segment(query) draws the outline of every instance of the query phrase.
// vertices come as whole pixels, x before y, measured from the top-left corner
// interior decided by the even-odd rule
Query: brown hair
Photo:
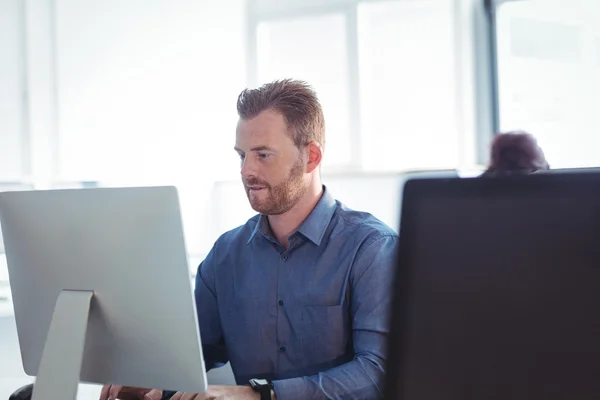
[[[529,173],[541,170],[548,170],[549,166],[546,160],[543,152],[534,136],[526,132],[520,131],[515,131],[497,134],[492,142],[491,151],[491,159],[489,167],[486,172],[495,173]]]
[[[287,124],[289,133],[296,146],[301,149],[307,144],[313,141],[324,147],[325,143],[325,126],[322,108],[316,93],[309,84],[303,81],[290,79],[272,81],[255,89],[246,89],[241,92],[237,101],[237,109],[239,117],[246,120],[254,118],[263,111],[271,109],[280,112],[284,117]]]

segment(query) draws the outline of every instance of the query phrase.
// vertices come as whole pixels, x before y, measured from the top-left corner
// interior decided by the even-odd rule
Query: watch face
[[[254,379],[254,382],[258,385],[263,386],[268,385],[268,381],[265,379]]]

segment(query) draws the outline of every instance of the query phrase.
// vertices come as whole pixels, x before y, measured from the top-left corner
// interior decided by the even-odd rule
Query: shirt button
[[[288,259],[287,255],[282,255],[281,258],[281,260],[286,261]]]
[[[278,303],[279,306],[283,306],[284,304],[283,300],[279,300]]]
[[[286,351],[286,347],[284,346],[282,346],[279,348],[280,352],[285,352]]]

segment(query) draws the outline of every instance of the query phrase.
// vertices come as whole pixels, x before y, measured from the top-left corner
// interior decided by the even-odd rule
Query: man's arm
[[[324,399],[373,399],[382,398],[381,389],[385,372],[386,350],[386,342],[389,330],[388,326],[389,312],[392,299],[392,285],[397,249],[398,237],[390,235],[368,240],[361,246],[351,273],[351,299],[350,310],[352,318],[353,340],[355,357],[352,361],[316,375],[275,381],[274,384],[277,400]]]
[[[216,291],[215,278],[216,270],[217,245],[216,243],[205,259],[198,268],[195,286],[195,300],[199,324],[203,350],[203,355],[207,371],[214,368],[222,366],[228,362],[219,313]]]
[[[222,366],[228,362],[228,359],[224,343],[217,302],[215,280],[216,252],[216,243],[205,259],[198,267],[195,283],[195,300],[200,330],[205,366],[207,371]],[[164,390],[161,400],[169,400],[177,392],[169,390]]]

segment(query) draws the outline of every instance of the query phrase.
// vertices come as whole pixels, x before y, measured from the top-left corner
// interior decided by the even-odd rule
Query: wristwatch
[[[259,393],[261,397],[261,400],[271,400],[272,397],[271,394],[274,386],[272,382],[266,379],[250,379],[249,382],[253,390]]]

